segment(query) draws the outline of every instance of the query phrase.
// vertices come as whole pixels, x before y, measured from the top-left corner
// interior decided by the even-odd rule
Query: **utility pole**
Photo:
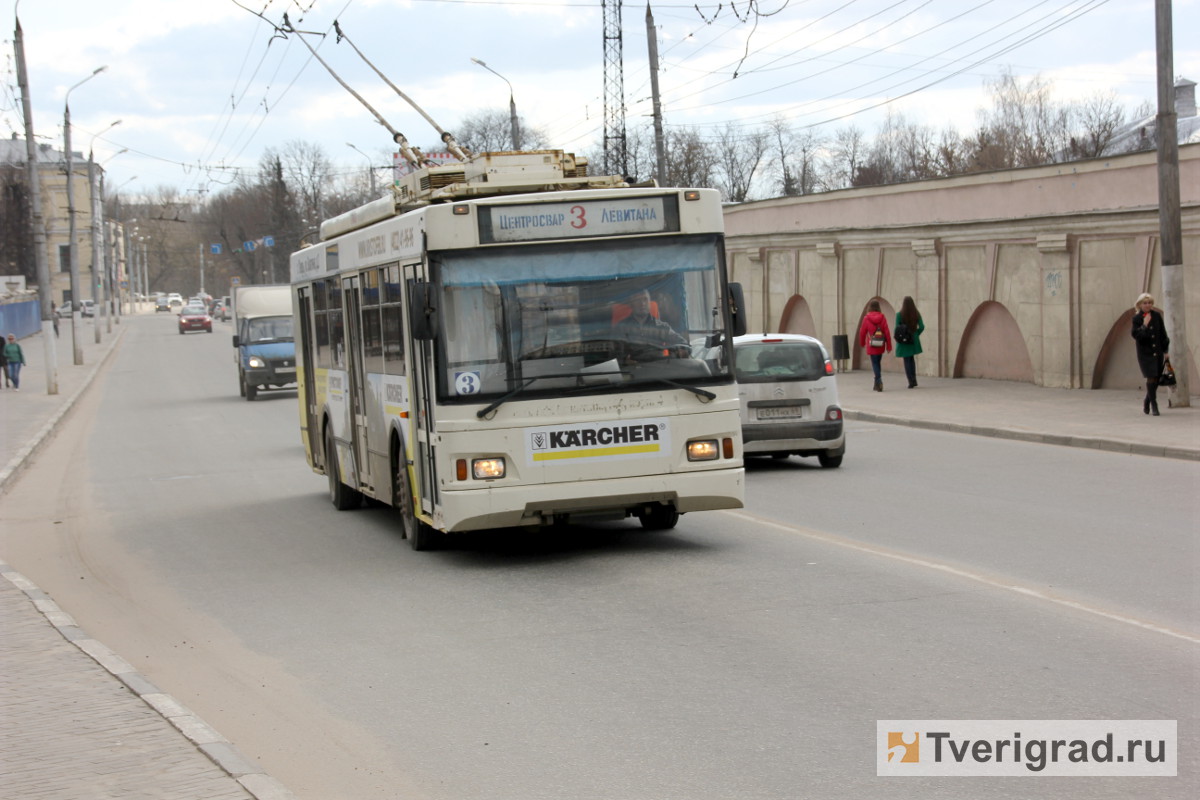
[[[646,22],[649,53],[649,61],[652,96],[653,121],[655,141],[657,181],[660,186],[666,185],[666,163],[662,113],[658,79],[658,64],[657,37],[649,1],[646,10]]]
[[[1159,199],[1162,305],[1168,335],[1179,358],[1175,366],[1177,381],[1176,390],[1171,402],[1173,406],[1190,407],[1188,366],[1190,358],[1186,332],[1186,301],[1183,257],[1178,142],[1173,69],[1173,41],[1171,0],[1156,0],[1157,80],[1158,85],[1157,150]]]
[[[623,86],[622,0],[602,0],[604,55],[604,167],[606,174],[627,176],[628,168],[624,93]]]
[[[23,47],[23,32],[18,18],[15,23],[14,46],[19,87],[21,94],[26,140],[26,151],[28,178],[31,198],[31,217],[39,295],[48,395],[58,395],[58,383],[56,341],[54,326],[54,309],[48,262],[46,235],[43,218],[39,174],[28,78]]]

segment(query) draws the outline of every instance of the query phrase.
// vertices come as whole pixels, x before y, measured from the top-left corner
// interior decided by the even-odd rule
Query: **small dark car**
[[[156,300],[155,311],[158,312],[168,312],[172,309],[166,296],[161,296]]]
[[[179,333],[183,334],[188,331],[194,331],[201,330],[212,334],[212,319],[204,309],[200,307],[185,307],[179,315]]]

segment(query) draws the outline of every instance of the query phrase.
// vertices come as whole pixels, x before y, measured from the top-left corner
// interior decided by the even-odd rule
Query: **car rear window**
[[[804,342],[781,342],[737,347],[735,351],[735,371],[737,381],[746,383],[798,380],[816,380],[825,376],[824,356],[819,346]]]

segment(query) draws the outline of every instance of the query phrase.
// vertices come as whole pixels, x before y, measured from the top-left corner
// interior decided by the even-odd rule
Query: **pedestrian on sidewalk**
[[[893,333],[895,344],[895,355],[902,359],[908,383],[908,388],[917,388],[915,356],[923,352],[919,337],[925,328],[922,318],[911,296],[906,296],[903,300],[901,309],[896,315]]]
[[[3,377],[4,388],[9,388],[11,384],[7,368],[7,360],[4,354],[4,346],[0,344],[0,373]]]
[[[1131,334],[1135,341],[1136,354],[1139,368],[1146,382],[1146,393],[1143,405],[1144,414],[1160,415],[1156,396],[1159,378],[1162,373],[1170,342],[1162,315],[1154,309],[1154,297],[1145,292],[1136,299]]]
[[[859,336],[860,344],[866,351],[870,357],[874,378],[874,391],[883,392],[881,372],[882,357],[884,353],[892,351],[892,340],[890,330],[877,299],[872,299],[868,305],[868,310],[860,327]]]
[[[5,368],[6,374],[11,381],[14,390],[19,392],[19,378],[20,370],[25,361],[21,345],[17,343],[15,334],[9,333],[7,337],[7,341],[3,347],[3,352],[6,363]]]

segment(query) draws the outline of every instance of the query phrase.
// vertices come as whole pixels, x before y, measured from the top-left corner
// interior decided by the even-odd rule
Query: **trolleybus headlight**
[[[252,368],[262,368],[266,366],[265,361],[261,357],[253,356],[248,360],[248,365]]]
[[[720,451],[717,440],[701,440],[688,442],[687,447],[688,461],[700,461],[715,460],[719,457]]]
[[[474,478],[479,479],[495,479],[505,477],[506,468],[504,458],[499,457],[474,459],[472,462],[472,469]]]

